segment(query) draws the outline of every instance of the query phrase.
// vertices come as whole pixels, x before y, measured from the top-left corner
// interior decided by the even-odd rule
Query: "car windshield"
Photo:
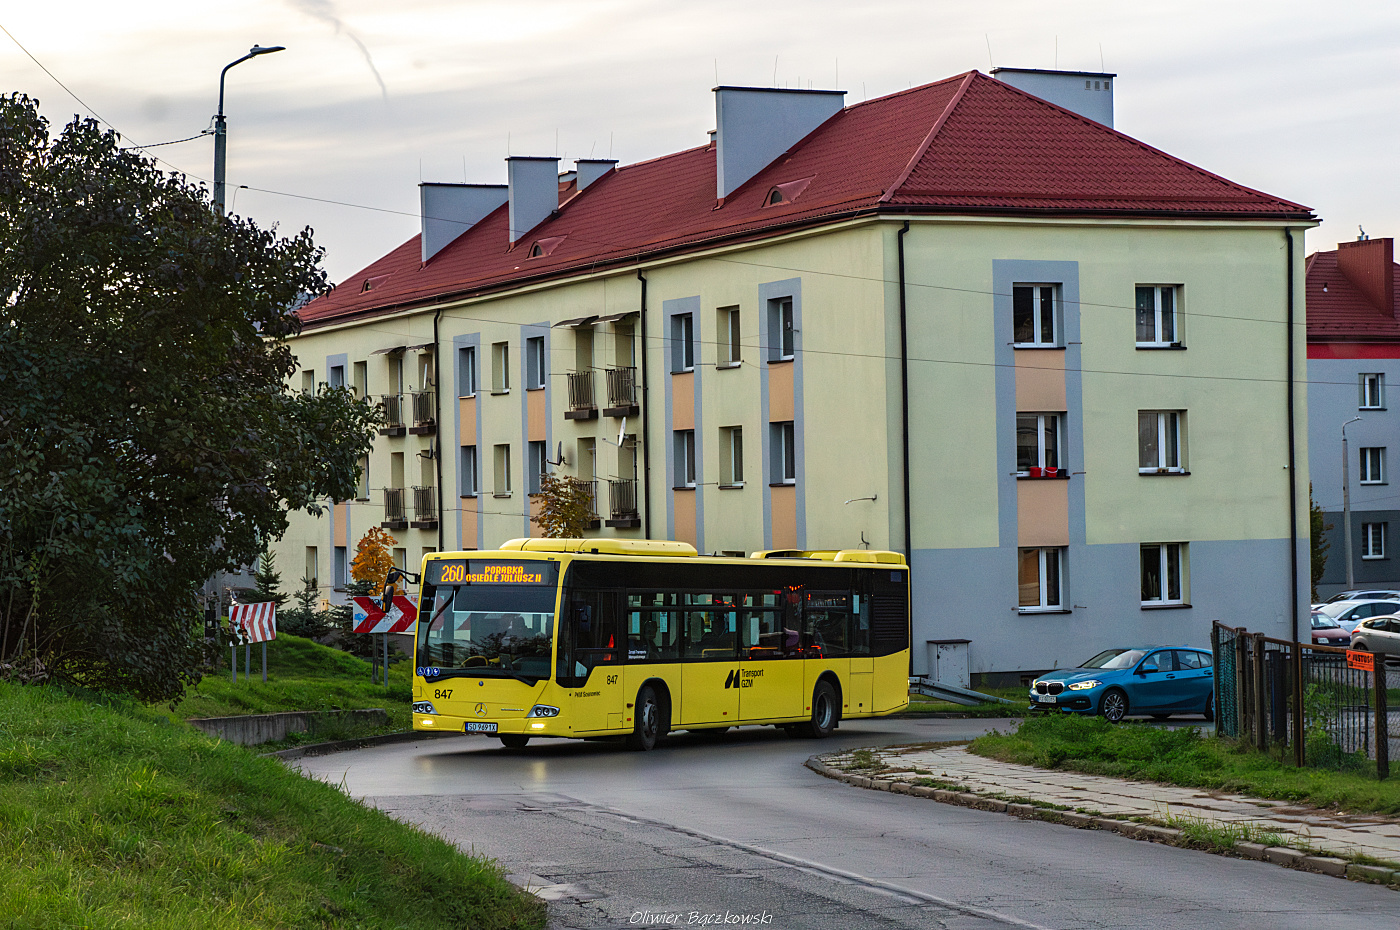
[[[1320,613],[1334,620],[1341,614],[1345,612],[1353,606],[1352,602],[1346,601],[1341,602],[1329,603],[1318,611]]]
[[[1111,649],[1100,653],[1083,664],[1080,668],[1120,669],[1132,667],[1145,655],[1146,650],[1140,649]]]
[[[1338,628],[1337,623],[1330,617],[1320,612],[1315,612],[1311,614],[1311,625],[1313,629],[1321,629]]]

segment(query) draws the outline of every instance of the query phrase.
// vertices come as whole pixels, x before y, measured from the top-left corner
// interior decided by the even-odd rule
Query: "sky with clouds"
[[[506,154],[613,157],[630,163],[701,144],[714,123],[714,83],[843,88],[850,103],[990,65],[1115,71],[1116,128],[1237,182],[1307,204],[1325,221],[1307,240],[1310,252],[1356,236],[1358,224],[1375,236],[1400,234],[1395,155],[1400,149],[1400,3],[1276,0],[1143,0],[1130,4],[1088,0],[982,0],[867,0],[859,4],[826,0],[528,0],[239,0],[128,0],[124,3],[55,0],[0,10],[0,89],[35,95],[53,124],[93,113],[142,146],[195,135],[211,126],[220,69],[255,44],[287,46],[287,51],[246,62],[228,73],[225,108],[229,127],[229,198],[233,211],[288,232],[312,225],[333,280],[341,280],[418,232],[418,181],[504,182]],[[212,178],[212,139],[206,137],[149,150],[194,179]]]

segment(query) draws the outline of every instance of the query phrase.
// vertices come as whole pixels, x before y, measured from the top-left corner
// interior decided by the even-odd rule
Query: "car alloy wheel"
[[[1114,689],[1107,692],[1101,700],[1100,713],[1106,720],[1112,723],[1119,723],[1128,714],[1128,702],[1125,694],[1121,690]]]

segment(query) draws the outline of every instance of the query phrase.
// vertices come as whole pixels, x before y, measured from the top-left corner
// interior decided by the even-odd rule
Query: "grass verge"
[[[1233,741],[1207,736],[1195,727],[1169,729],[1138,723],[1109,724],[1101,718],[1088,718],[1071,715],[1048,715],[1027,717],[1013,733],[994,732],[971,741],[970,752],[998,760],[1047,768],[1220,790],[1359,813],[1400,814],[1400,779],[1380,781],[1373,775],[1313,768],[1296,768]]]
[[[7,925],[44,930],[63,927],[267,928],[543,928],[546,915],[542,904],[510,886],[493,863],[460,853],[448,843],[355,802],[330,785],[299,776],[277,763],[179,726],[148,709],[65,695],[57,689],[0,684],[0,911]]]
[[[390,717],[387,728],[355,728],[328,723],[329,728],[288,743],[352,738],[411,729],[411,664],[404,660],[389,667],[389,688],[371,683],[371,666],[367,661],[304,638],[282,634],[268,644],[268,683],[261,682],[260,647],[253,646],[254,676],[233,683],[227,670],[211,673],[189,690],[171,714],[176,718],[232,716],[293,711],[327,711],[367,708],[384,708]]]

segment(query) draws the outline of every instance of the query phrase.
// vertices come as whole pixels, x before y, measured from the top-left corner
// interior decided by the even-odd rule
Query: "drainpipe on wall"
[[[435,311],[433,322],[433,347],[435,367],[435,409],[434,413],[437,437],[437,454],[435,459],[438,518],[438,534],[437,549],[440,553],[444,548],[445,517],[442,466],[444,426],[442,421],[441,386],[443,379],[443,357],[440,350],[439,328],[442,311],[440,307]]]
[[[904,528],[904,546],[906,557],[912,569],[911,487],[910,464],[909,390],[907,336],[907,316],[904,238],[910,228],[910,222],[906,220],[897,235],[901,384],[903,512]]]
[[[641,286],[640,299],[640,332],[642,387],[641,406],[643,467],[642,492],[644,500],[643,507],[643,522],[644,538],[651,539],[651,511],[649,453],[649,426],[648,405],[649,389],[648,366],[647,317],[647,280],[642,269],[638,269],[637,276]]]
[[[1287,288],[1286,305],[1287,327],[1286,348],[1287,364],[1287,383],[1286,400],[1288,423],[1288,451],[1289,493],[1291,590],[1290,599],[1293,640],[1300,643],[1298,586],[1299,582],[1298,557],[1298,531],[1295,428],[1295,402],[1294,265],[1294,245],[1291,230],[1285,227],[1286,253],[1286,278]]]

